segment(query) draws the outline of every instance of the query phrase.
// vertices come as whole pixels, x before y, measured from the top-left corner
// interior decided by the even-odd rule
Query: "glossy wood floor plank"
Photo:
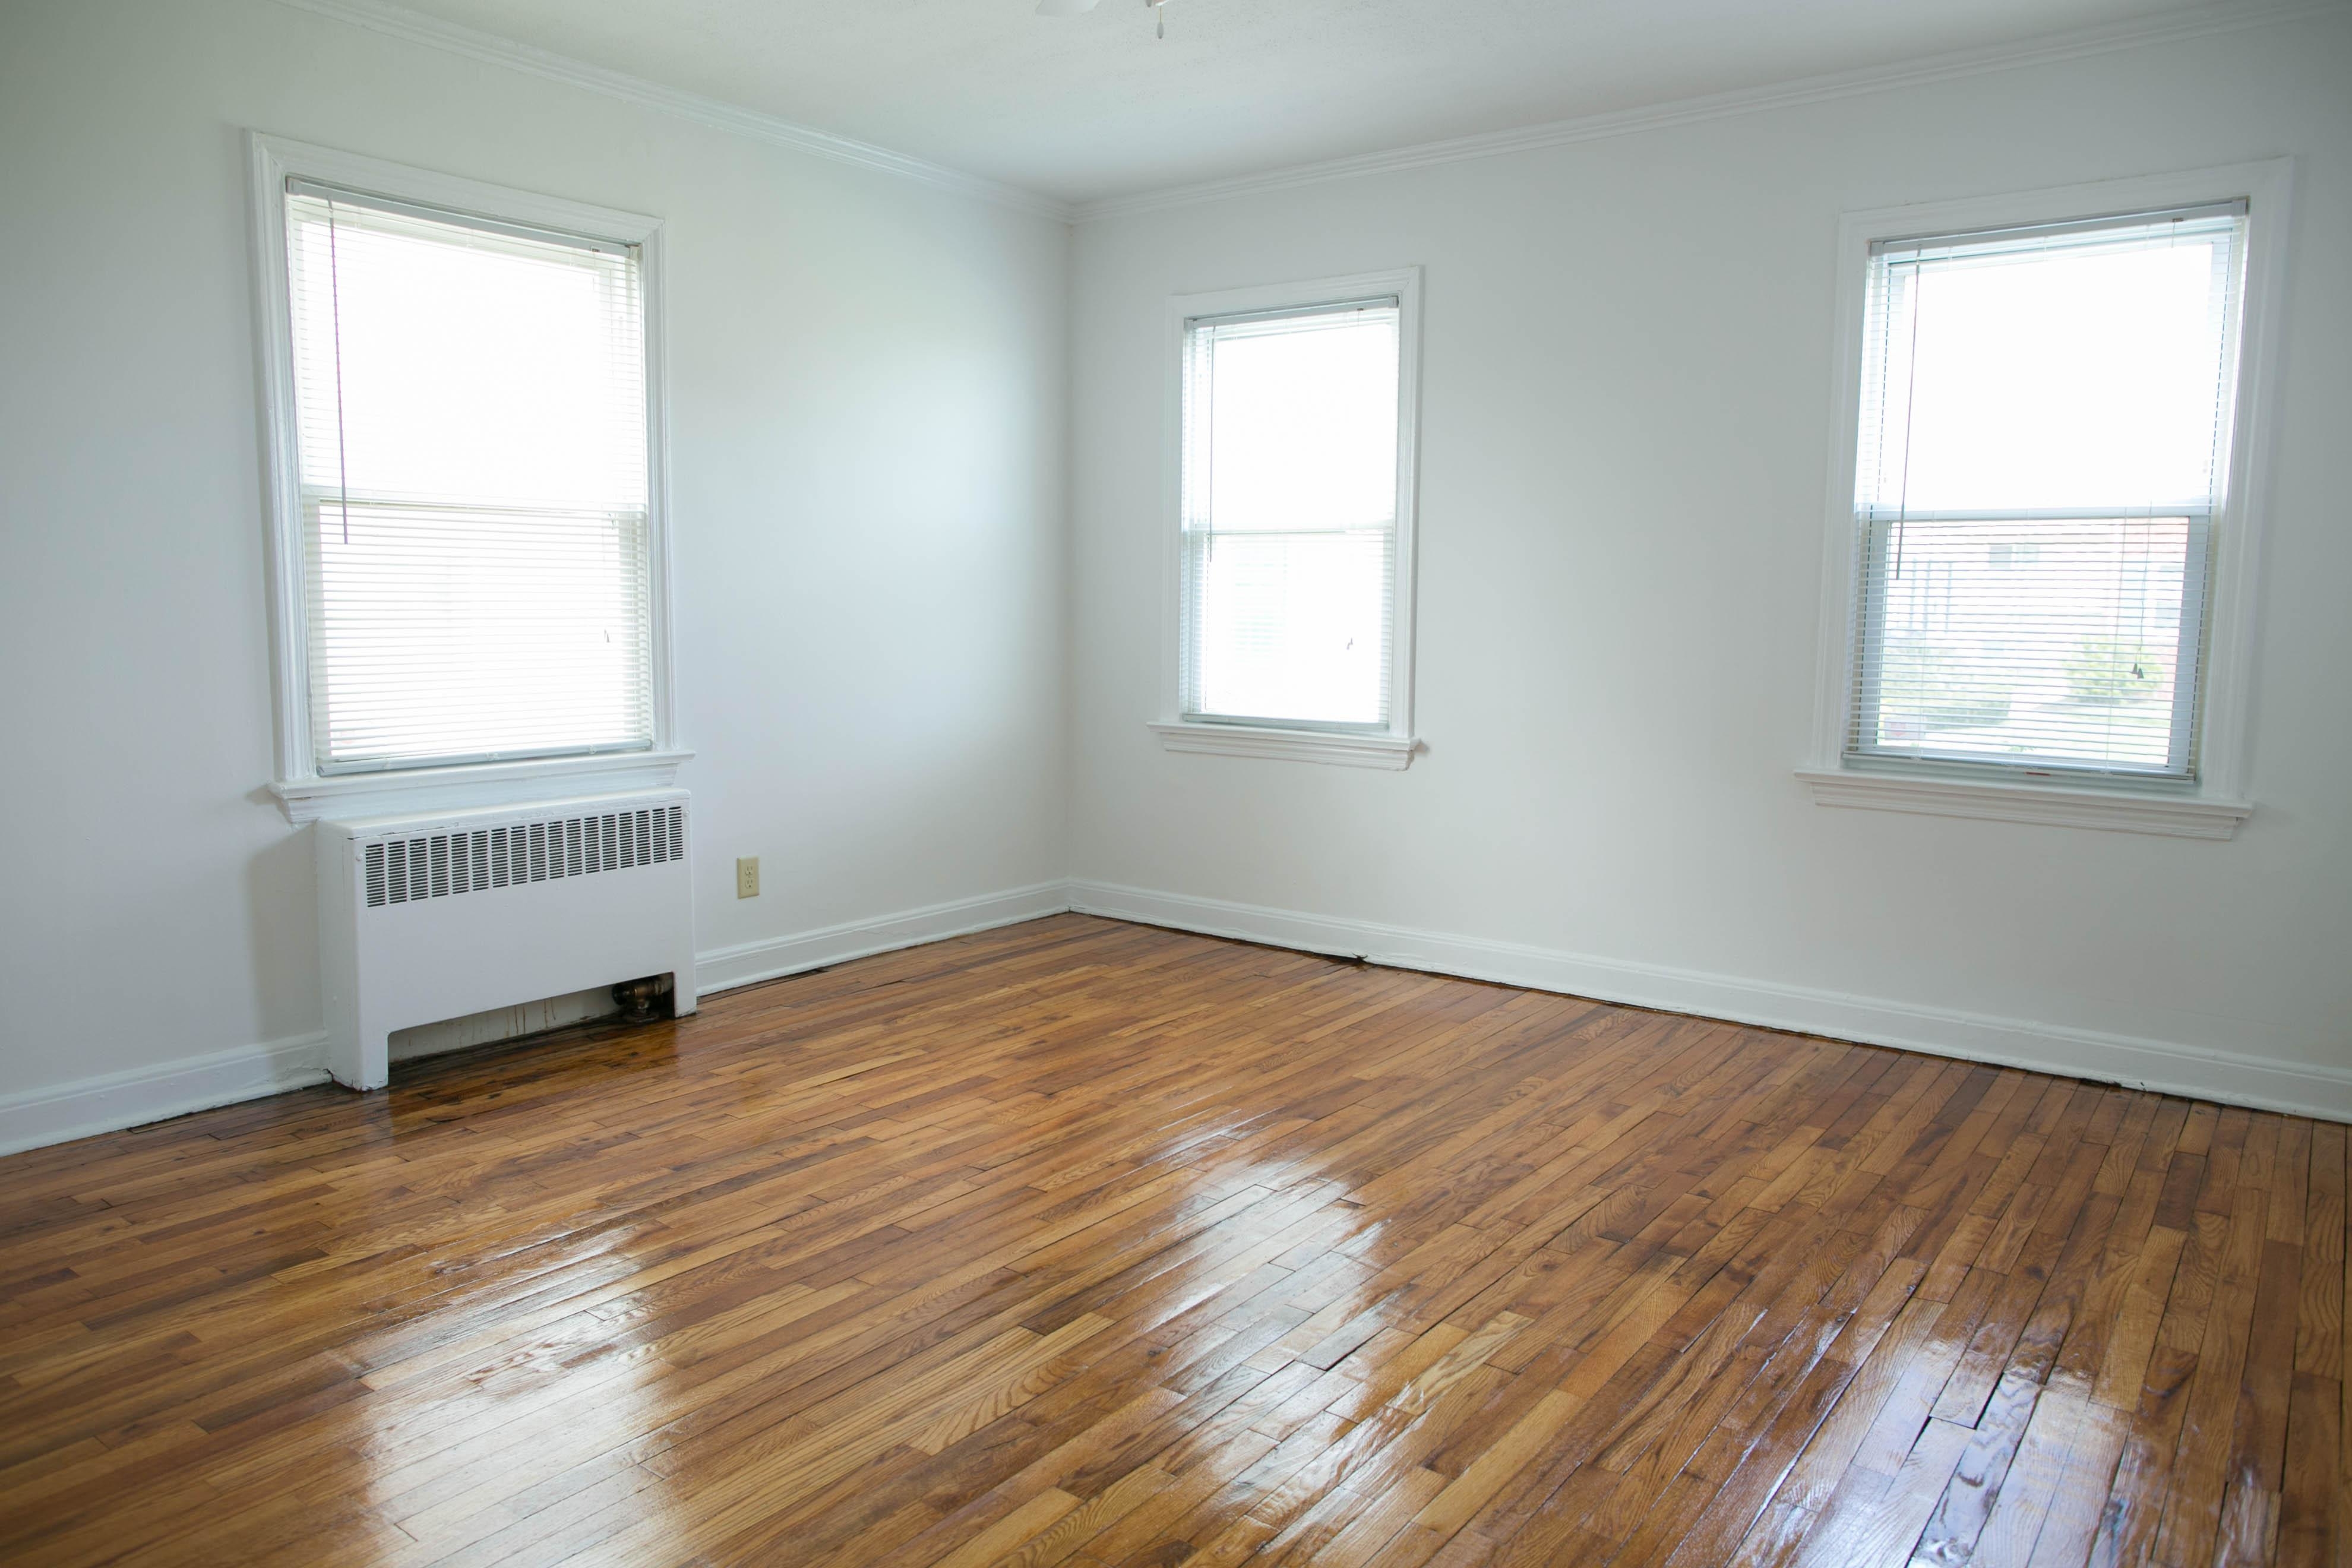
[[[1062,916],[719,996],[684,1023],[588,1028],[404,1068],[388,1094],[310,1090],[0,1161],[0,1560],[39,1564],[814,1563],[844,1568],[1619,1565],[2342,1564],[2352,1554],[2345,1128],[2112,1088]]]

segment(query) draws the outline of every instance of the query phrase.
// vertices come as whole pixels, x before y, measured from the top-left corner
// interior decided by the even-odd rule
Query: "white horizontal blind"
[[[1307,310],[1192,320],[1186,327],[1182,434],[1182,711],[1187,718],[1370,729],[1389,723],[1399,491],[1400,303],[1394,296]]]
[[[524,229],[289,181],[285,201],[306,576],[307,630],[314,760],[321,773],[648,747],[653,738],[646,365],[640,270],[635,247]]]
[[[1857,470],[1857,640],[1845,752],[1864,760],[1927,760],[2185,779],[2195,776],[2198,693],[2215,521],[2226,487],[2236,374],[2245,204],[1874,246],[1870,267]]]

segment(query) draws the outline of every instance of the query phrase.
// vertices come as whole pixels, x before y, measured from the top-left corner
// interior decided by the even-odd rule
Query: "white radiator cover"
[[[687,791],[665,789],[502,805],[477,810],[316,824],[322,986],[329,1071],[346,1087],[372,1090],[388,1082],[387,1037],[394,1030],[665,973],[672,977],[675,1012],[687,1016],[696,1007]]]

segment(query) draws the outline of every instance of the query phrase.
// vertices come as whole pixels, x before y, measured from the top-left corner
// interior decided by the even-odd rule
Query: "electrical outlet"
[[[736,892],[739,899],[757,898],[760,894],[760,879],[759,860],[757,857],[738,858],[736,861]]]

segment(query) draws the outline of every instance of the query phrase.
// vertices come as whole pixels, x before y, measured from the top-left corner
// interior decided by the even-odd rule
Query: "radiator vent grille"
[[[371,908],[683,859],[684,807],[668,805],[413,837],[396,837],[364,846],[364,902]]]

